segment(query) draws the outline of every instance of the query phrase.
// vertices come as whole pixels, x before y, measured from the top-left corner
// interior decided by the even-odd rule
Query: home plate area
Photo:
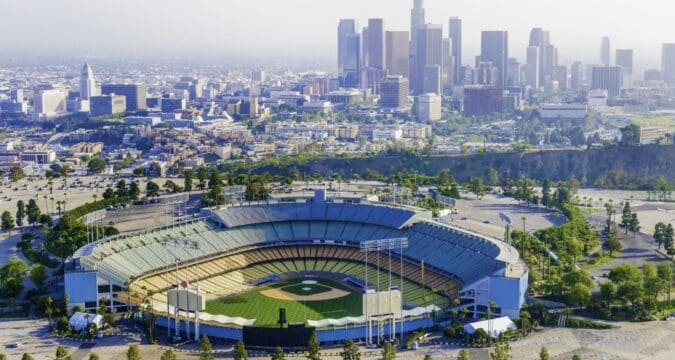
[[[350,292],[333,287],[330,281],[314,280],[299,280],[286,282],[278,287],[271,287],[259,292],[263,295],[275,299],[281,300],[298,301],[306,302],[307,301],[324,301],[343,297],[349,295]]]

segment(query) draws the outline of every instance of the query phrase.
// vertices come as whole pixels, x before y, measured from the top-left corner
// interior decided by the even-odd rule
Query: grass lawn
[[[318,285],[308,285],[302,284],[303,279],[296,279],[257,288],[251,291],[231,297],[209,301],[206,305],[206,312],[212,314],[220,314],[234,317],[237,316],[256,320],[255,326],[277,326],[279,308],[285,308],[287,319],[290,323],[297,323],[309,320],[320,320],[324,318],[339,318],[347,316],[360,316],[362,312],[362,295],[352,291],[348,288],[329,280],[318,279]],[[314,293],[328,291],[331,287],[350,291],[349,295],[333,300],[301,302],[274,299],[261,294],[260,291],[271,288],[282,288],[288,292],[288,287],[295,291],[300,290],[303,295],[309,295],[310,291],[302,291],[301,288],[310,286],[316,289]]]
[[[608,263],[614,259],[614,257],[610,256],[607,254],[595,253],[585,262],[581,264],[580,265],[581,268],[585,270],[598,267]]]
[[[632,118],[633,122],[637,125],[646,126],[664,126],[670,128],[675,127],[675,117],[667,115],[637,115]]]

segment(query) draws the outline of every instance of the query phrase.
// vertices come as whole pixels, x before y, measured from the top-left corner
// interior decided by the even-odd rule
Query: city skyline
[[[337,42],[335,28],[340,18],[354,18],[358,20],[357,32],[366,25],[369,18],[383,18],[386,32],[410,30],[410,13],[414,1],[400,0],[393,7],[390,1],[378,0],[363,2],[348,0],[337,3],[296,0],[282,3],[264,0],[216,2],[208,1],[183,2],[150,0],[139,3],[124,0],[118,6],[109,7],[80,0],[49,2],[41,0],[29,0],[20,2],[0,1],[0,12],[5,14],[5,28],[11,28],[14,36],[0,37],[0,46],[10,56],[35,55],[82,55],[151,57],[156,56],[194,57],[209,56],[269,58],[268,61],[295,59],[302,62],[307,53],[312,53],[311,62],[336,63]],[[450,17],[461,17],[463,28],[463,62],[469,63],[480,51],[481,31],[500,30],[509,31],[509,53],[521,61],[525,60],[530,30],[534,27],[545,27],[551,34],[551,40],[560,48],[560,62],[568,64],[577,60],[587,63],[597,62],[601,36],[610,36],[613,48],[635,49],[635,68],[644,69],[660,65],[662,43],[672,42],[668,33],[660,30],[669,26],[670,19],[666,12],[646,13],[657,4],[655,0],[639,3],[621,1],[613,3],[612,17],[605,20],[599,13],[607,9],[604,4],[589,4],[576,0],[568,1],[553,12],[550,5],[530,0],[521,0],[508,3],[492,0],[477,3],[464,0],[453,1],[427,0],[423,3],[426,11],[425,22],[443,25],[444,38],[448,36],[448,21]],[[253,26],[249,17],[230,15],[239,14],[258,8]]]

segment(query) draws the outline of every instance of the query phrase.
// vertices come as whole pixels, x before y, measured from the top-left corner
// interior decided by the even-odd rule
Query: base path
[[[274,288],[270,288],[259,292],[262,293],[261,294],[268,297],[280,300],[297,301],[322,301],[334,299],[339,298],[346,296],[350,294],[350,292],[339,289],[333,288],[329,291],[324,292],[316,294],[308,295],[298,295],[287,292],[280,289]]]

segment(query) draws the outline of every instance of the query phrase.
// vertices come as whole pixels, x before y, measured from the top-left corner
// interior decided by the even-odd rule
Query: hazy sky
[[[363,26],[369,17],[384,17],[387,30],[408,30],[412,0],[84,0],[0,0],[0,58],[5,54],[59,55],[70,54],[97,56],[123,55],[154,56],[172,54],[179,56],[201,55],[232,56],[246,55],[263,58],[285,57],[303,54],[308,57],[333,62],[336,56],[336,27],[339,18],[357,18]],[[579,59],[587,63],[597,61],[599,57],[600,37],[610,35],[613,55],[615,48],[634,48],[637,68],[656,66],[660,64],[660,43],[675,42],[675,5],[665,0],[426,0],[427,22],[442,23],[447,34],[448,16],[460,16],[463,20],[465,62],[478,53],[481,30],[509,30],[511,55],[523,60],[530,28],[537,26],[550,30],[553,43],[558,46],[561,62],[566,63]]]

